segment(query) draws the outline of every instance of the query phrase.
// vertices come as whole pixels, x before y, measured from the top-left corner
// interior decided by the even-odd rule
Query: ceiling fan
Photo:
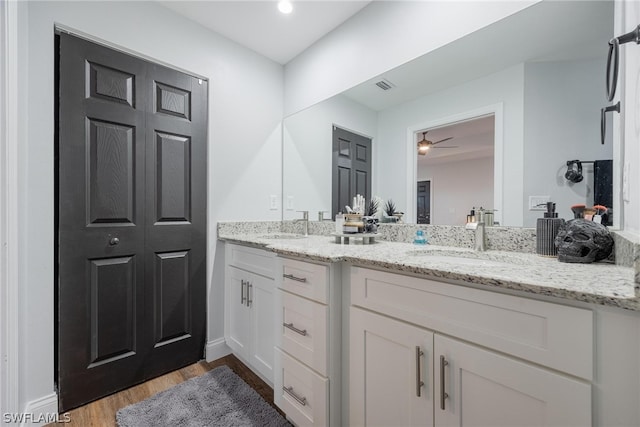
[[[453,138],[453,137],[444,138],[444,139],[434,142],[426,139],[426,135],[429,131],[424,131],[426,132],[422,132],[422,140],[417,142],[418,154],[421,155],[426,155],[427,151],[431,148],[457,148],[457,146],[437,147],[435,145],[449,140]]]

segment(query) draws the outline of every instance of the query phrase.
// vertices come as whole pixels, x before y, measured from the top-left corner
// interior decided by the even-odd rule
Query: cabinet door
[[[435,361],[435,424],[442,426],[591,426],[591,389],[588,383],[556,373],[468,344],[436,334],[434,339]],[[443,399],[441,388],[449,396]]]
[[[251,309],[247,304],[248,280],[249,273],[245,272],[234,267],[227,267],[226,284],[226,318],[225,333],[227,345],[233,350],[233,352],[246,360],[249,356],[249,347],[251,344]]]
[[[257,370],[273,384],[273,369],[276,323],[275,324],[274,291],[275,285],[273,280],[252,274],[250,274],[247,292],[248,304],[251,311],[252,319],[252,345],[250,351],[250,362],[253,366]]]
[[[351,333],[350,356],[350,424],[362,426],[433,426],[433,334],[426,330],[353,307],[350,310]]]

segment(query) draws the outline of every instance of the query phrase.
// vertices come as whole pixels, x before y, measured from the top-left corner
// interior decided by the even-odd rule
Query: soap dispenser
[[[428,243],[423,231],[421,230],[417,230],[416,233],[416,235],[414,239],[414,244],[421,245],[425,245]]]
[[[341,211],[336,214],[335,221],[335,233],[338,234],[342,234],[343,232],[344,222],[345,224],[344,213],[343,215]]]
[[[546,204],[547,208],[547,212],[544,213],[544,218],[537,218],[536,233],[536,253],[542,256],[553,257],[557,256],[557,249],[555,245],[555,239],[564,221],[563,219],[559,218],[557,212],[555,212],[556,204],[552,202]]]

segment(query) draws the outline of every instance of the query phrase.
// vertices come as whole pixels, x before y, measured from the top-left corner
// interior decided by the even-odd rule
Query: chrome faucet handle
[[[297,211],[303,213],[303,218],[294,220],[295,223],[302,222],[303,224],[303,234],[304,236],[308,236],[309,221],[309,212],[307,211]]]
[[[326,213],[330,213],[327,211],[318,211],[318,221],[323,222],[321,221],[330,220],[330,218],[325,218],[324,215]]]
[[[465,225],[465,229],[474,230],[474,249],[478,251],[485,251],[486,249],[485,222],[472,222]]]
[[[472,230],[476,230],[479,224],[478,222],[469,222],[465,224],[465,229]]]

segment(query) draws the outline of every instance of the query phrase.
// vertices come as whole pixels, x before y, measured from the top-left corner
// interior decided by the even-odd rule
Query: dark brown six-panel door
[[[204,351],[206,308],[206,158],[207,82],[199,79],[66,34],[59,35],[57,174],[57,219],[58,305],[57,372],[60,411],[64,411],[201,359]]]

